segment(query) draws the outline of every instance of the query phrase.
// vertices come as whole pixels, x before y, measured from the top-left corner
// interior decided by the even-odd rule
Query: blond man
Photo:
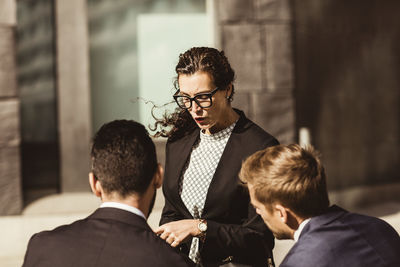
[[[353,267],[380,266],[391,267],[400,266],[400,238],[398,234],[389,224],[377,218],[351,213],[335,205],[330,206],[327,192],[325,171],[317,154],[312,147],[302,148],[297,144],[290,145],[279,145],[257,152],[244,161],[240,174],[240,179],[248,186],[251,202],[277,239],[294,239],[296,243],[288,253],[280,266],[285,267],[295,267],[349,266]]]

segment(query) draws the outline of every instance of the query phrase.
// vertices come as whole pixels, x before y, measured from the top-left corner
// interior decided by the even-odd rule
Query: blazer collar
[[[106,207],[102,208],[99,208],[92,213],[88,218],[89,219],[97,219],[110,220],[117,221],[135,226],[135,227],[139,227],[146,230],[151,230],[150,226],[149,226],[144,218],[138,215],[128,211],[116,208]]]
[[[303,234],[307,232],[312,231],[317,228],[318,228],[322,225],[328,224],[337,219],[345,215],[345,214],[349,212],[336,205],[333,205],[327,209],[327,211],[320,215],[311,218],[309,222],[303,229],[300,235],[299,240]]]
[[[177,140],[172,142],[168,142],[167,149],[171,149],[173,151],[171,153],[167,152],[168,155],[166,159],[166,163],[165,176],[171,177],[168,179],[164,179],[164,183],[168,183],[168,187],[172,192],[171,197],[171,201],[178,210],[188,218],[192,217],[190,213],[184,204],[180,196],[179,191],[179,185],[181,173],[188,158],[191,152],[192,147],[196,141],[199,137],[200,133],[198,128],[192,131],[192,132]],[[164,184],[163,191],[167,185]]]
[[[231,177],[237,174],[237,170],[231,166],[241,166],[241,158],[231,156],[234,155],[240,155],[240,146],[236,145],[237,141],[237,136],[243,132],[251,123],[242,111],[235,109],[235,110],[240,116],[227,143],[209,187],[203,212],[203,217],[208,217],[207,210],[212,203],[218,203],[218,197],[219,195],[214,192],[220,192],[225,189],[223,188],[232,182],[228,179],[222,179],[224,176]],[[179,180],[184,166],[190,156],[193,145],[199,137],[200,133],[199,128],[195,128],[197,129],[180,139],[170,143],[174,150],[173,157],[174,158],[166,159],[174,161],[169,163],[169,175],[174,178],[171,181],[171,189],[175,191],[172,195],[175,205],[185,217],[192,217],[182,200],[179,193]],[[229,164],[221,164],[221,162],[229,162]]]
[[[235,112],[239,114],[239,119],[234,129],[234,132],[239,133],[237,132],[241,132],[248,128],[251,124],[251,122],[252,121],[248,120],[243,111],[239,110],[234,108]]]
[[[212,206],[221,201],[219,192],[222,192],[233,187],[236,188],[237,184],[232,184],[232,180],[231,177],[236,177],[240,169],[242,162],[242,157],[237,155],[242,155],[242,145],[240,135],[248,128],[251,123],[246,117],[242,111],[235,109],[240,117],[236,124],[226,145],[215,172],[210,184],[203,211],[203,218],[218,216],[213,212],[218,212],[218,209],[213,209]],[[229,179],[224,178],[229,176]]]

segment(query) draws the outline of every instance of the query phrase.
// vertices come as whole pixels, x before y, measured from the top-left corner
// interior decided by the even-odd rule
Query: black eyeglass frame
[[[196,95],[192,98],[188,96],[180,95],[177,94],[181,91],[179,89],[173,96],[174,99],[178,106],[183,109],[190,109],[192,106],[192,102],[195,101],[198,106],[202,108],[207,108],[211,107],[213,103],[212,101],[212,97],[219,89],[217,86],[215,89],[210,92],[206,93],[201,93]],[[204,106],[199,102],[197,98],[202,96],[206,96],[209,98],[210,102],[211,103],[207,106]],[[180,105],[178,99],[183,97],[188,99],[190,100],[190,104],[189,107],[183,106]]]

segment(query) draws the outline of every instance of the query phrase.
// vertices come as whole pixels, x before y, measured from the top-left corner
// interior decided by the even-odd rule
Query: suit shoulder
[[[344,217],[340,219],[343,224],[347,224],[351,226],[356,232],[363,232],[367,233],[371,231],[375,232],[377,231],[381,231],[381,234],[387,233],[388,235],[399,236],[395,229],[386,221],[376,217],[360,214],[348,212]]]
[[[55,258],[59,259],[63,250],[56,250],[59,248],[65,248],[66,240],[71,241],[70,234],[71,227],[75,226],[83,220],[81,220],[71,224],[59,226],[52,230],[48,230],[39,232],[33,235],[30,239],[28,243],[24,259],[23,267],[31,266],[50,266]]]
[[[385,263],[399,262],[399,257],[396,248],[400,247],[400,239],[396,231],[386,222],[378,218],[342,211],[333,216],[327,216],[316,221],[310,220],[309,225],[304,228],[299,240],[288,254],[287,258],[287,262],[298,263],[302,257],[307,259],[308,266],[322,266],[323,262],[329,262],[333,261],[348,266],[393,266]],[[291,266],[305,266],[300,264]],[[354,251],[359,251],[359,253],[354,253]],[[312,255],[312,257],[307,257],[307,255]]]
[[[333,262],[335,262],[335,260],[330,252],[332,251],[331,247],[331,243],[321,238],[316,238],[312,235],[303,236],[298,242],[297,241],[294,245],[289,251],[282,262],[280,266],[283,267],[303,267],[316,266],[321,267],[328,266]]]
[[[400,237],[396,230],[387,222],[379,218],[360,214],[353,213],[349,213],[351,224],[352,229],[365,239],[372,244],[379,240],[384,240],[388,246],[388,251],[391,251],[390,247],[395,247],[400,248]]]
[[[85,227],[87,218],[78,220],[69,224],[62,225],[57,227],[52,230],[47,230],[39,232],[33,235],[30,239],[28,246],[36,251],[43,251],[43,253],[46,253],[47,249],[50,249],[56,246],[63,246],[67,240],[74,240],[75,237],[79,236],[79,233],[85,231]]]
[[[271,145],[278,145],[279,143],[277,139],[268,132],[263,129],[258,125],[251,121],[250,120],[251,124],[250,129],[253,134],[264,140],[268,140],[269,143],[271,143]]]
[[[51,230],[45,230],[37,233],[32,236],[33,237],[36,239],[50,238],[59,234],[66,232],[75,230],[73,229],[79,227],[82,225],[87,221],[87,218],[84,219],[82,219],[72,222],[73,223],[58,226],[55,228]]]
[[[156,235],[152,232],[148,232],[148,237],[151,241],[152,245],[153,248],[157,250],[158,254],[159,261],[165,263],[165,266],[194,266],[193,262],[185,255],[181,253],[178,249],[173,248],[163,240]]]
[[[258,146],[262,146],[262,148],[268,147],[270,146],[279,145],[279,143],[277,139],[258,125],[252,121],[246,118],[245,118],[243,123],[238,125],[235,127],[234,132],[239,134],[243,136],[244,139],[251,143],[257,144]]]

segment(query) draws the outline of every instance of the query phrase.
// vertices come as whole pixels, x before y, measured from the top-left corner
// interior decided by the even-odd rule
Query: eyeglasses
[[[179,91],[173,96],[173,97],[180,108],[186,109],[190,109],[192,106],[192,102],[195,101],[197,105],[201,107],[202,108],[207,108],[212,106],[212,96],[217,92],[219,88],[217,87],[212,91],[208,93],[203,93],[195,95],[193,98],[189,97],[190,96],[178,95]]]

